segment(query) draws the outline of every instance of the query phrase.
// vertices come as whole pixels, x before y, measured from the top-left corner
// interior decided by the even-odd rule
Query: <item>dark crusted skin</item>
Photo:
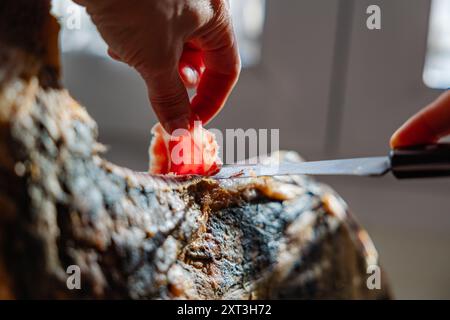
[[[382,290],[367,290],[367,265],[378,264],[378,257],[367,234],[354,223],[344,202],[328,188],[305,177],[234,179],[219,182],[211,179],[189,178],[179,179],[139,174],[109,163],[101,158],[102,146],[98,144],[96,124],[59,84],[59,60],[56,47],[57,24],[48,14],[48,2],[43,0],[3,0],[0,4],[0,256],[0,298],[169,298],[217,299],[280,298],[388,298],[388,290],[383,278]],[[74,264],[81,268],[81,290],[69,290],[66,285],[68,266]],[[12,15],[19,7],[21,15]]]

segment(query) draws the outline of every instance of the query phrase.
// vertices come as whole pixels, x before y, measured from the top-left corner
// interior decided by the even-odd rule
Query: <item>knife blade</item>
[[[399,149],[390,150],[389,156],[318,161],[297,163],[291,162],[284,162],[277,164],[266,165],[264,164],[246,165],[236,164],[223,166],[220,172],[212,177],[217,179],[240,178],[266,176],[299,175],[344,175],[367,176],[377,177],[382,176],[391,171],[395,177],[400,179],[411,178],[416,178],[439,177],[450,176],[450,144],[442,143],[436,144],[422,145]]]
[[[245,165],[224,165],[219,173],[212,177],[216,179],[239,178],[243,178],[263,176],[301,175],[345,175],[368,176],[381,176],[387,173],[390,169],[390,161],[389,157],[370,157],[366,158],[358,158],[333,160],[317,161],[296,163],[292,162],[282,162],[278,164],[267,165],[263,164]]]

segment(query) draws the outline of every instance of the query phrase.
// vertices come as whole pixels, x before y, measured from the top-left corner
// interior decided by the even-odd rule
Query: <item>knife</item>
[[[388,156],[332,160],[294,163],[296,162],[284,162],[277,164],[266,165],[262,164],[248,165],[224,165],[219,173],[211,177],[217,179],[240,178],[266,176],[299,175],[349,175],[379,177],[391,172],[397,179],[415,178],[438,177],[450,176],[450,144],[441,143],[437,144],[423,145],[405,148],[391,150]]]

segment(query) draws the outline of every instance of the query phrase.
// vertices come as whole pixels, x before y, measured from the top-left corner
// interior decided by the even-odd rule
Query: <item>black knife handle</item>
[[[437,144],[423,145],[405,148],[391,150],[390,154],[391,168],[393,174],[397,179],[416,178],[439,177],[450,176],[450,144],[440,143],[442,144]]]

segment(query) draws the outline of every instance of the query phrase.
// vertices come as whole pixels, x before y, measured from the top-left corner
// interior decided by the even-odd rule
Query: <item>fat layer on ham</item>
[[[215,138],[214,134],[203,128],[200,121],[195,121],[193,128],[189,130],[183,129],[175,130],[171,135],[167,133],[159,123],[153,127],[152,132],[153,136],[149,151],[150,155],[150,173],[155,174],[197,175],[201,175],[208,176],[213,175],[219,171],[222,164],[218,155],[219,148]]]

